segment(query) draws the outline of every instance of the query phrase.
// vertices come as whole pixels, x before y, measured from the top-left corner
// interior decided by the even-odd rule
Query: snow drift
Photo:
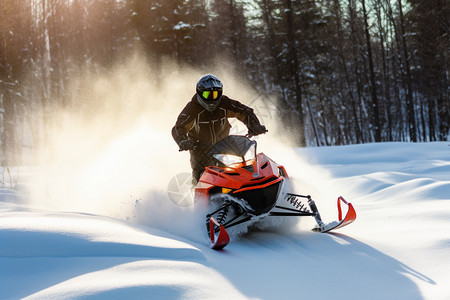
[[[292,299],[300,297],[323,299],[446,299],[450,293],[447,283],[450,279],[448,257],[450,245],[449,233],[450,225],[450,151],[448,143],[408,144],[398,142],[338,147],[297,149],[295,153],[305,162],[304,166],[285,165],[289,168],[327,170],[328,175],[322,180],[306,183],[316,187],[319,209],[335,206],[335,198],[322,198],[323,194],[340,193],[351,199],[359,215],[356,222],[334,234],[321,234],[310,232],[307,220],[281,229],[260,230],[256,228],[243,235],[225,250],[217,252],[209,249],[206,237],[201,237],[201,228],[194,224],[196,212],[190,207],[177,207],[161,193],[166,202],[160,202],[164,216],[171,219],[160,226],[153,220],[141,225],[135,220],[122,220],[104,215],[83,213],[77,211],[41,210],[31,206],[22,198],[27,196],[8,189],[1,190],[0,215],[0,286],[2,299],[18,299],[79,298],[102,299],[118,298],[137,299],[143,298],[170,299],[190,298],[201,299],[219,298],[224,299]],[[155,213],[147,212],[150,219]],[[287,160],[296,159],[291,155]]]

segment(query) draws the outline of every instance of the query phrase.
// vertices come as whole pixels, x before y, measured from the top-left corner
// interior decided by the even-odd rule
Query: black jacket
[[[217,108],[212,112],[207,111],[199,104],[195,94],[189,103],[185,107],[179,115],[175,125],[172,130],[172,135],[177,144],[181,141],[189,138],[194,141],[206,145],[212,145],[229,135],[231,126],[228,119],[234,117],[240,120],[249,128],[260,123],[258,119],[254,113],[252,108],[246,106],[235,100],[233,100],[222,94],[221,100]]]

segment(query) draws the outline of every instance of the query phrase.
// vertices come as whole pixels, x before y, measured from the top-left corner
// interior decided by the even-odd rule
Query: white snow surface
[[[330,234],[315,233],[309,230],[314,226],[313,218],[291,219],[281,223],[273,219],[266,221],[265,226],[248,228],[248,232],[234,235],[230,244],[222,251],[211,250],[204,230],[204,208],[176,206],[169,198],[164,183],[139,184],[139,188],[114,182],[105,193],[99,192],[94,181],[90,190],[82,187],[78,177],[75,182],[80,188],[67,188],[58,194],[59,207],[34,198],[25,190],[38,184],[28,179],[39,173],[33,168],[19,172],[19,188],[4,188],[0,190],[0,299],[315,299],[450,299],[450,144],[443,142],[428,143],[384,143],[331,147],[280,150],[258,147],[287,169],[293,179],[296,193],[309,194],[315,199],[324,220],[329,223],[337,218],[336,200],[339,194],[354,205],[358,215],[355,222]],[[40,197],[51,194],[52,186],[47,186]],[[118,197],[104,199],[115,193]],[[91,168],[91,177],[96,168]]]

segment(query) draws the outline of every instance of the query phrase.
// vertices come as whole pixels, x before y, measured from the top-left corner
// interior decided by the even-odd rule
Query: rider
[[[178,145],[181,151],[190,150],[190,160],[192,169],[193,183],[197,183],[206,166],[211,165],[211,158],[207,155],[211,145],[212,145],[229,135],[231,126],[228,119],[234,117],[240,120],[247,126],[250,135],[255,136],[267,132],[266,126],[262,125],[254,113],[252,108],[246,106],[222,94],[223,84],[215,75],[207,74],[200,78],[196,86],[196,93],[181,112],[178,117],[175,125],[172,130],[172,135],[175,141]]]

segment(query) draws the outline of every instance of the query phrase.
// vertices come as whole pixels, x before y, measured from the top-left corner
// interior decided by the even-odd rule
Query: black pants
[[[190,150],[190,160],[192,171],[192,175],[193,179],[192,182],[195,186],[197,183],[205,169],[205,167],[210,166],[213,164],[213,158],[211,158],[208,154],[211,148],[212,147],[198,147],[194,150]]]

